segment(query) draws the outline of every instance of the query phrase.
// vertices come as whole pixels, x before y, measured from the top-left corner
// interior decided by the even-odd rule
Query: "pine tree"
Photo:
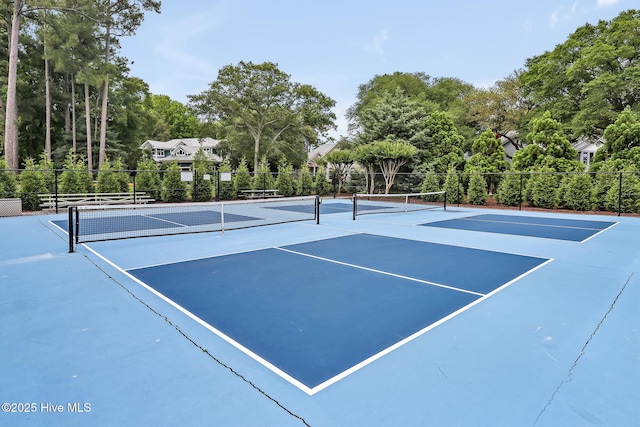
[[[187,200],[187,184],[181,180],[181,170],[177,162],[173,162],[168,167],[162,180],[162,200],[166,202],[181,202]]]
[[[40,205],[41,201],[38,195],[47,192],[47,190],[42,172],[32,158],[28,158],[25,163],[25,168],[20,175],[20,194],[22,202],[22,210],[32,211],[41,210]]]
[[[468,202],[474,205],[485,205],[488,199],[487,183],[484,178],[481,174],[473,174],[470,179],[469,186],[467,192],[467,198]]]

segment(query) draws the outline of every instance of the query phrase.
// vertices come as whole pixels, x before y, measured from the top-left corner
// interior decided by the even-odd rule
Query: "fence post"
[[[57,215],[58,213],[58,172],[59,172],[56,168],[54,171],[54,185],[55,205],[55,211]]]
[[[519,198],[519,209],[521,212],[522,208],[522,199],[523,181],[523,172],[520,172],[520,179]]]
[[[461,181],[461,177],[460,173],[457,173],[457,203],[458,207],[460,206],[461,202],[460,187]]]
[[[618,216],[621,216],[621,212],[622,196],[622,188],[623,172],[620,172],[619,175],[619,189],[618,208]]]
[[[133,170],[132,173],[133,192],[133,200],[134,206],[137,202],[136,197],[136,180],[137,170]]]

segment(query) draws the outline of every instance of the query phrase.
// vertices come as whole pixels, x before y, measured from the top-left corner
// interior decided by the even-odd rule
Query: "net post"
[[[224,237],[225,228],[224,219],[224,203],[221,203],[220,208],[221,206],[221,233]]]
[[[320,196],[318,195],[316,195],[315,204],[315,208],[316,224],[319,225],[320,223]]]
[[[353,196],[353,220],[356,220],[357,210],[357,193],[354,193]]]
[[[444,199],[443,210],[446,211],[447,205],[447,193],[448,192],[444,191]]]
[[[74,243],[74,217],[73,213],[74,207],[69,205],[68,210],[68,229],[69,249],[69,253],[71,253],[75,252]]]

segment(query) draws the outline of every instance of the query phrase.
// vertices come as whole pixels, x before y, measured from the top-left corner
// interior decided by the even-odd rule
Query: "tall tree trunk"
[[[5,123],[5,129],[4,138],[6,162],[9,169],[17,169],[19,165],[18,150],[18,130],[17,77],[18,55],[20,21],[22,10],[24,6],[24,0],[14,0],[14,6],[11,24],[9,40],[9,56]]]
[[[75,75],[72,74],[70,77],[71,81],[71,100],[70,104],[71,124],[72,144],[73,152],[75,155],[77,152],[77,140],[76,117],[76,100],[75,83],[76,85],[75,79]]]
[[[106,25],[105,46],[105,63],[107,67],[107,70],[105,74],[103,92],[101,111],[100,136],[99,166],[100,168],[103,164],[106,156],[106,138],[107,116],[108,101],[109,81],[109,76],[108,67],[110,60],[110,25]]]
[[[92,158],[92,150],[91,117],[90,113],[91,109],[89,95],[89,91],[88,74],[85,73],[84,91],[85,107],[86,138],[87,144],[87,164],[88,170],[90,173],[93,169]]]

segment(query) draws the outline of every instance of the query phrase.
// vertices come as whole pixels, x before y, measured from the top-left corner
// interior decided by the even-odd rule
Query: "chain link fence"
[[[218,169],[190,171],[166,170],[110,170],[93,173],[83,170],[0,170],[0,216],[39,212],[57,212],[72,204],[113,204],[124,203],[193,202],[291,196],[316,194],[333,197],[349,197],[354,193],[385,193],[385,180],[382,174],[368,175],[354,168],[348,175],[340,175],[329,170],[326,175],[313,175],[306,171],[290,173],[246,173],[226,172]],[[622,215],[640,214],[640,172],[602,172],[592,173],[518,172],[494,173],[400,173],[395,176],[389,193],[410,193],[446,191],[449,204],[480,206],[526,210],[540,209],[611,213]]]

